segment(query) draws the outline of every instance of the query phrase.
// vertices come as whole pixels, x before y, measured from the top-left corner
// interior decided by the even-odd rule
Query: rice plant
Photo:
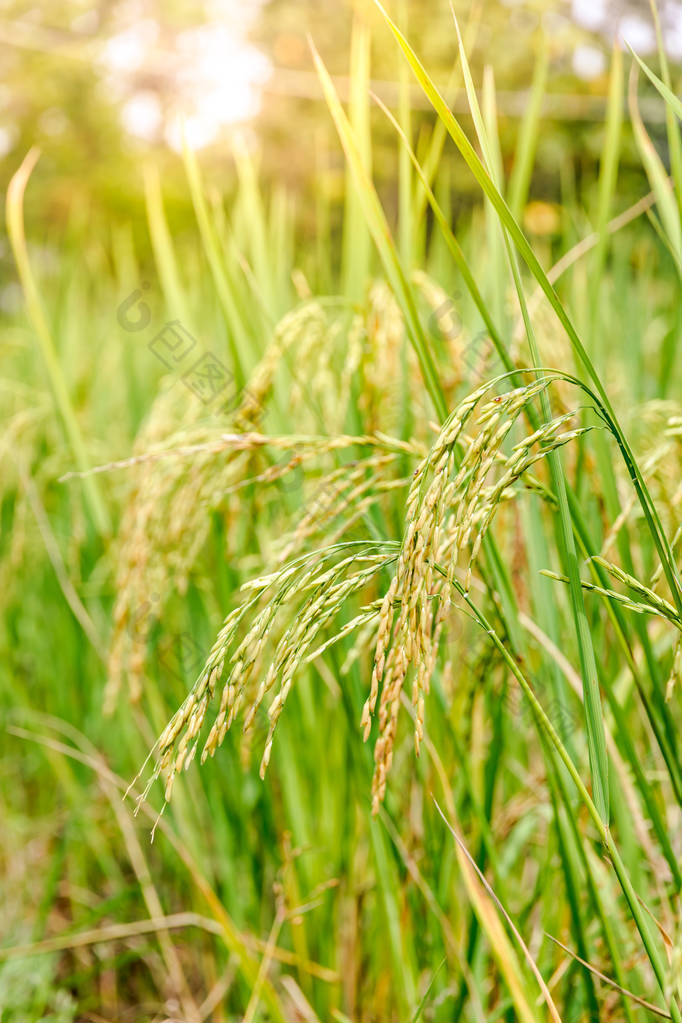
[[[378,5],[382,46],[392,40],[435,114],[430,136],[415,140],[405,103],[396,117],[382,105],[399,151],[399,223],[386,212],[372,178],[368,27],[355,24],[348,113],[318,53],[311,53],[348,170],[341,267],[331,270],[335,237],[321,232],[318,244],[339,294],[323,294],[280,204],[263,202],[249,158],[239,153],[240,184],[228,229],[223,205],[205,185],[194,153],[182,155],[198,229],[191,260],[173,242],[158,174],[145,171],[148,224],[164,319],[220,347],[236,390],[209,408],[171,373],[149,372],[161,316],[137,349],[106,356],[122,389],[96,389],[96,358],[86,344],[83,310],[110,317],[141,274],[130,236],[114,240],[116,279],[93,300],[82,294],[77,261],[40,294],[24,235],[23,200],[35,158],[21,165],[8,195],[8,228],[27,302],[13,364],[29,380],[31,330],[38,338],[48,380],[32,410],[7,404],[12,472],[3,486],[3,514],[14,528],[1,547],[7,646],[23,629],[37,653],[3,674],[2,705],[14,707],[10,739],[24,756],[22,786],[44,801],[54,776],[69,810],[42,901],[58,935],[22,925],[32,877],[13,853],[7,855],[10,939],[0,953],[0,997],[24,984],[10,960],[60,953],[31,1012],[93,1013],[55,995],[126,977],[107,1005],[136,1001],[137,1018],[433,1020],[681,1018],[682,769],[678,732],[682,678],[680,315],[680,111],[662,51],[660,75],[633,58],[665,107],[670,179],[638,113],[635,70],[628,86],[632,134],[650,190],[631,210],[617,210],[618,162],[623,139],[624,59],[615,53],[591,234],[566,226],[552,267],[523,231],[545,74],[538,70],[510,176],[500,157],[494,74],[477,90],[457,24],[452,27],[472,128],[464,130],[398,25]],[[468,224],[452,221],[441,182],[448,137],[483,195]],[[27,595],[15,572],[39,541],[41,583],[64,641],[55,655],[41,621],[40,592]],[[63,337],[55,310],[64,291],[79,296]],[[69,342],[85,355],[78,370],[56,358]],[[17,770],[3,789],[11,822],[21,821],[12,793]],[[43,696],[30,700],[15,681],[24,672]],[[74,400],[79,374],[92,382],[83,406]],[[140,832],[121,796],[128,793],[142,821]],[[77,900],[100,885],[102,905]],[[194,656],[167,660],[188,639]],[[83,675],[93,686],[54,684]],[[48,827],[35,841],[52,848]],[[135,395],[130,423],[121,413]]]

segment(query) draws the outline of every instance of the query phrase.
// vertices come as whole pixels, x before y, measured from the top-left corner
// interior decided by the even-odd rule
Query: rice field
[[[3,312],[1,532],[0,785],[0,1021],[381,1022],[682,1020],[682,579],[682,155],[678,91],[662,47],[654,62],[614,49],[601,151],[593,177],[577,182],[566,169],[557,203],[533,194],[544,77],[534,77],[511,163],[502,159],[493,70],[476,82],[467,61],[467,26],[453,26],[457,82],[470,113],[457,118],[408,39],[382,8],[382,45],[396,47],[405,75],[397,114],[370,93],[370,33],[359,19],[353,27],[347,104],[315,48],[312,57],[346,170],[340,212],[322,185],[309,199],[314,231],[304,232],[295,199],[282,187],[263,184],[254,156],[235,150],[235,190],[209,180],[191,147],[178,156],[195,216],[191,232],[176,235],[162,173],[144,165],[144,223],[90,222],[74,210],[65,228],[33,217],[30,192],[43,171],[35,149],[16,167],[5,199],[15,303]],[[396,201],[388,203],[373,179],[373,126],[378,115],[395,142]],[[664,143],[655,144],[639,109],[641,93],[661,107]],[[623,201],[621,159],[627,150],[639,162],[637,197]],[[417,86],[434,115],[417,139],[408,95]],[[453,167],[477,189],[472,208],[452,205]]]

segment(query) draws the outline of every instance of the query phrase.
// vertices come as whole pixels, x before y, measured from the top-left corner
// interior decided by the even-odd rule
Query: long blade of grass
[[[682,143],[679,126],[675,118],[674,110],[671,104],[666,103],[666,128],[672,173],[677,195],[678,205],[682,217]],[[672,93],[672,84],[669,65],[663,38],[659,14],[656,0],[650,0],[650,6],[656,34],[658,54],[663,82],[666,88]]]
[[[672,1019],[670,1014],[623,987],[590,964],[583,959],[561,942],[550,934],[545,935],[553,942],[565,951],[571,957],[604,982],[617,990],[623,995],[654,1014],[666,1019]]]
[[[184,290],[181,283],[171,235],[165,215],[159,172],[156,166],[147,163],[143,170],[146,210],[152,246],[165,298],[173,315],[186,325],[190,323],[190,315]]]
[[[519,220],[528,196],[538,138],[541,112],[546,85],[549,62],[549,51],[548,38],[543,35],[543,41],[535,61],[533,76],[528,104],[522,120],[514,158],[514,162],[509,181],[508,201],[513,216]]]
[[[507,923],[526,960],[538,983],[552,1019],[557,1023],[561,1023],[561,1018],[545,982],[525,942],[506,909],[469,852],[465,844],[447,818],[435,798],[434,803],[440,816],[456,842],[458,849],[484,889]]]
[[[230,282],[221,255],[220,247],[204,194],[198,162],[194,152],[183,137],[183,159],[202,242],[214,281],[219,300],[225,314],[228,340],[233,362],[233,367],[237,384],[240,389],[244,386],[249,368],[248,344]]]
[[[392,285],[404,308],[407,328],[421,367],[425,383],[437,414],[442,421],[447,416],[448,410],[438,374],[416,309],[413,295],[403,269],[384,214],[350,123],[342,107],[331,79],[312,41],[310,43],[314,61],[327,104],[334,120],[346,157],[351,168],[364,215]]]
[[[40,295],[39,289],[30,264],[24,228],[23,203],[26,186],[39,157],[39,151],[32,147],[11,179],[7,190],[6,203],[7,230],[25,297],[28,316],[34,328],[46,366],[55,401],[80,472],[87,472],[89,464],[82,436]],[[85,498],[94,527],[101,533],[108,534],[111,528],[107,509],[95,480],[89,477],[83,481]]]
[[[592,905],[588,902],[586,907],[582,894],[585,888],[585,878],[581,868],[581,853],[584,860],[584,846],[575,826],[572,834],[569,823],[575,817],[575,806],[568,793],[564,778],[554,762],[546,741],[540,738],[547,765],[547,777],[552,805],[554,823],[570,915],[570,924],[576,945],[584,957],[589,955],[589,933],[592,922]],[[584,1012],[589,1018],[598,1019],[600,1014],[592,975],[588,973],[582,977],[586,1003]],[[588,874],[588,891],[591,893]]]
[[[435,177],[440,165],[444,145],[447,138],[447,130],[440,118],[434,125],[422,162],[423,171],[429,186],[433,186]],[[471,49],[474,45],[484,12],[484,0],[472,0],[468,9],[468,17],[463,33],[467,49]],[[415,198],[415,207],[414,218],[416,222],[420,222],[426,206],[426,195],[421,189],[417,188]],[[447,84],[447,92],[453,91],[460,86],[460,68],[456,65],[453,69]]]
[[[595,802],[604,823],[609,826],[609,810],[608,761],[596,661],[590,628],[586,613],[564,474],[559,454],[554,450],[548,457],[554,492],[558,502],[560,526],[560,556],[568,574],[572,609],[578,645],[584,696],[585,719],[593,789]],[[495,141],[491,139],[479,106],[470,69],[459,30],[456,25],[460,54],[468,100],[477,134],[493,181],[500,187],[500,161]],[[541,364],[537,342],[528,310],[515,251],[511,247],[505,230],[504,239],[529,344],[533,366],[540,368]],[[548,394],[543,392],[541,400],[543,420],[548,423],[552,416]]]
[[[592,350],[596,352],[603,350],[607,332],[600,329],[599,312],[601,307],[600,292],[608,242],[607,227],[616,184],[622,117],[623,63],[620,49],[617,45],[614,49],[611,71],[607,112],[606,135],[600,166],[597,220],[597,232],[599,240],[590,272],[590,319]],[[598,432],[594,439],[606,506],[612,521],[620,514],[620,496],[607,436]],[[634,626],[644,649],[650,674],[655,684],[654,695],[662,684],[656,680],[659,672],[653,656],[645,621],[638,619]],[[627,571],[634,573],[631,554],[631,539],[622,529],[617,537],[620,554]]]
[[[652,83],[661,95],[670,109],[674,112],[678,119],[682,120],[682,101],[674,94],[669,86],[658,77],[630,47],[629,48],[632,55],[642,70]]]
[[[348,161],[347,166],[346,194],[342,246],[342,275],[343,293],[357,302],[362,296],[369,274],[371,240],[363,210],[361,191],[354,183],[355,172]],[[367,177],[371,177],[371,141],[369,117],[370,33],[365,20],[358,16],[354,19],[351,42],[350,69],[349,123],[352,128],[357,147],[357,153]]]
[[[284,315],[285,309],[279,307],[276,283],[276,267],[281,249],[272,247],[272,239],[269,235],[266,211],[258,184],[258,169],[254,162],[253,158],[244,145],[234,144],[233,152],[238,181],[239,208],[243,211],[244,220],[248,227],[248,234],[244,240],[248,243],[252,256],[254,275],[267,307],[275,312],[277,316]]]
[[[642,160],[653,191],[656,195],[658,211],[668,244],[680,274],[682,275],[682,226],[680,222],[680,214],[673,190],[662,162],[645,128],[639,112],[637,100],[637,71],[633,64],[629,86],[629,104],[633,131]]]
[[[411,1023],[418,1023],[419,1019],[421,1018],[428,1001],[432,989],[435,983],[438,974],[447,961],[447,957],[443,958],[438,966],[433,973],[426,990],[412,1018]]]
[[[413,230],[412,168],[407,150],[401,146],[399,154],[398,181],[398,203],[399,215],[398,222],[400,255],[404,266],[409,267],[411,261],[414,257]],[[399,77],[399,119],[405,135],[410,139],[412,132],[412,114],[411,110],[409,69],[402,62]],[[401,0],[400,11],[400,20],[403,25],[407,27],[408,11],[408,0]]]
[[[394,866],[389,857],[386,837],[378,821],[373,817],[370,822],[370,838],[378,875],[378,888],[381,896],[386,926],[386,934],[397,981],[400,986],[404,1010],[412,1007],[416,1000],[416,981],[412,958],[409,954],[401,926],[400,909],[396,895],[397,879]]]
[[[599,290],[601,283],[608,243],[608,230],[609,216],[617,178],[623,115],[623,62],[621,48],[616,45],[613,50],[610,75],[606,120],[606,135],[600,163],[598,189],[597,230],[598,240],[590,273],[590,317],[592,329],[593,352],[599,337],[595,328],[598,309]]]
[[[661,992],[665,997],[667,990],[667,971],[651,928],[648,912],[637,894],[609,829],[604,823],[574,763],[513,654],[498,635],[491,623],[456,578],[450,579],[450,583],[473,613],[482,629],[490,638],[521,687],[530,703],[533,713],[546,736],[554,755],[563,763],[607,850],[655,974]],[[682,1014],[673,995],[669,1001],[670,1012],[676,1023],[682,1023]],[[435,569],[446,578],[447,574],[441,566],[434,565]]]
[[[485,216],[488,259],[487,268],[493,308],[496,322],[501,323],[505,334],[509,332],[507,305],[505,290],[508,286],[503,229],[496,211],[490,202],[485,200]],[[477,124],[476,131],[480,145],[485,138],[484,159],[491,176],[501,194],[505,191],[503,163],[497,128],[496,100],[493,68],[487,64],[483,69],[482,92],[482,109],[476,111]],[[470,96],[474,86],[468,64],[463,69],[466,92],[471,109]],[[459,28],[455,19],[462,53],[463,45],[459,36]]]
[[[417,174],[420,182],[449,251],[482,319],[506,370],[513,370],[513,364],[503,340],[494,322],[464,253],[452,230],[449,223],[430,186],[428,176],[410,145],[409,140],[396,119],[389,109],[377,95],[373,94],[374,100],[389,120],[398,134]]]
[[[619,937],[615,933],[617,924],[612,907],[605,907],[603,894],[591,860],[588,855],[589,849],[581,839],[576,818],[574,802],[570,799],[568,788],[568,778],[552,764],[548,755],[549,769],[549,782],[556,791],[554,799],[560,799],[563,806],[563,813],[557,807],[556,817],[557,829],[562,836],[564,847],[571,850],[573,862],[579,860],[582,865],[591,902],[588,907],[594,910],[600,921],[605,943],[610,956],[614,971],[619,980],[624,980],[623,966],[621,961]],[[587,935],[592,929],[592,912],[580,912],[582,901],[578,899],[578,914],[580,943],[587,953]],[[629,1023],[633,1023],[632,1011],[628,1002],[624,1000],[623,1011]],[[585,975],[585,987],[594,995],[594,985],[590,976]],[[584,889],[584,880],[579,876],[579,890]]]

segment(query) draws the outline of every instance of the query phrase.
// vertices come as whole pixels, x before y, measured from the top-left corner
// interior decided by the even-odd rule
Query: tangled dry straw
[[[497,393],[509,378],[499,378],[480,387],[459,404],[441,428],[434,443],[418,462],[407,491],[403,539],[334,540],[317,549],[300,552],[312,534],[337,516],[336,497],[355,523],[360,512],[387,487],[405,486],[406,480],[382,478],[381,472],[396,454],[417,456],[419,447],[381,436],[327,439],[298,438],[299,462],[312,454],[357,445],[369,447],[369,457],[343,466],[331,473],[336,485],[328,504],[306,513],[279,553],[294,558],[243,586],[243,601],[227,616],[196,683],[157,741],[149,786],[163,773],[167,801],[179,771],[189,766],[198,751],[210,706],[217,699],[219,708],[201,748],[201,761],[214,754],[242,709],[244,735],[248,734],[263,703],[269,698],[267,735],[261,762],[261,777],[270,762],[275,730],[297,673],[330,646],[358,631],[375,645],[369,693],[360,719],[366,740],[371,736],[373,718],[378,717],[371,800],[376,813],[384,796],[395,745],[402,692],[410,679],[417,754],[424,736],[425,702],[449,611],[455,610],[455,576],[467,592],[482,545],[497,513],[524,486],[552,503],[550,492],[531,470],[550,453],[593,428],[574,424],[580,409],[565,410],[529,434],[521,418],[554,382],[565,379],[560,372],[548,372],[522,386]],[[292,441],[245,433],[237,443],[245,448],[267,443],[275,447],[291,445]],[[392,570],[392,579],[381,596],[381,577]]]

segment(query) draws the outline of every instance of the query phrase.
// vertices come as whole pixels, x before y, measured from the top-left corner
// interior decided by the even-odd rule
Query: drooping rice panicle
[[[297,558],[277,571],[253,580],[244,589],[250,596],[226,618],[193,689],[157,740],[152,780],[162,772],[166,775],[166,799],[170,798],[174,778],[181,769],[188,767],[196,754],[207,711],[222,681],[218,712],[203,744],[201,761],[215,753],[246,701],[248,705],[242,730],[247,733],[263,700],[278,685],[278,689],[268,708],[270,723],[262,759],[261,773],[268,767],[276,725],[299,667],[318,652],[312,648],[320,632],[334,620],[351,596],[360,592],[395,559],[394,544],[364,541],[338,544]],[[375,610],[359,614],[352,625],[346,624],[322,646],[328,645],[377,614]],[[279,619],[286,610],[288,623],[282,628]]]

